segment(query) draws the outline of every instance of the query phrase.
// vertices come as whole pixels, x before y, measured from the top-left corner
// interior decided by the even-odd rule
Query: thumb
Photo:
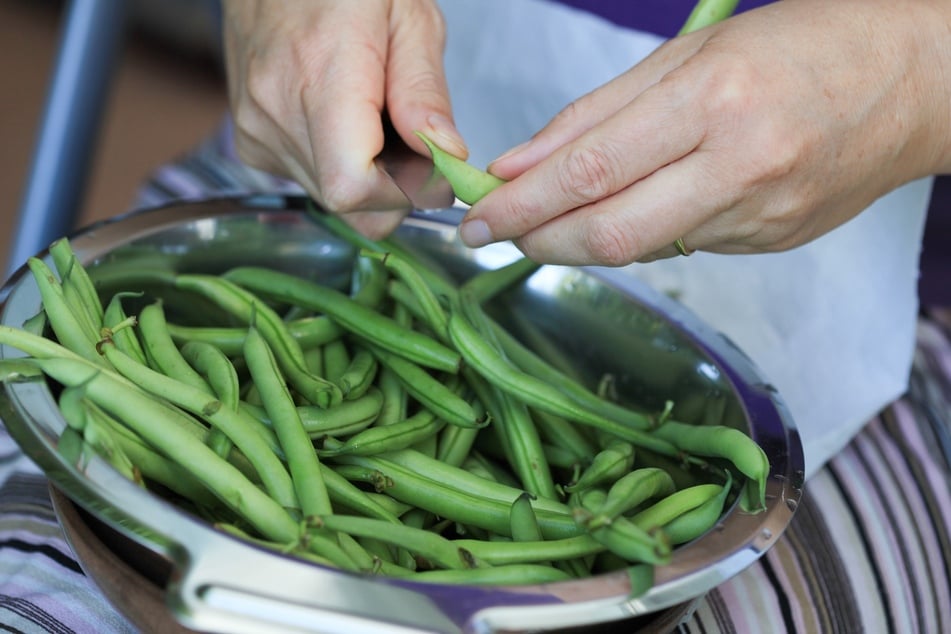
[[[445,25],[443,17],[435,3],[428,0],[394,0],[391,11],[391,39],[388,54],[386,80],[386,106],[391,122],[402,139],[416,151],[428,156],[428,150],[414,132],[421,131],[442,149],[462,159],[468,158],[468,150],[454,123],[443,62],[445,39]]]

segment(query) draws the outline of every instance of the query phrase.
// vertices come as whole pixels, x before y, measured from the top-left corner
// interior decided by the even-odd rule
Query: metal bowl
[[[80,466],[58,450],[58,440],[65,427],[49,386],[43,380],[5,384],[0,391],[0,416],[25,453],[41,466],[54,485],[87,512],[171,570],[164,590],[169,610],[187,627],[202,631],[443,632],[531,631],[596,624],[650,614],[696,598],[749,566],[777,540],[793,516],[802,492],[803,458],[799,438],[780,397],[740,350],[680,305],[616,270],[546,266],[504,297],[503,313],[528,322],[555,342],[579,369],[592,378],[611,371],[619,394],[632,405],[657,410],[669,399],[676,403],[675,415],[686,422],[731,424],[748,432],[765,449],[771,464],[765,512],[750,515],[731,507],[716,527],[697,540],[676,549],[670,564],[656,569],[655,585],[645,594],[632,598],[629,576],[622,571],[581,580],[529,586],[491,587],[448,586],[354,575],[267,551],[222,533],[176,505],[129,482],[97,457]],[[238,264],[265,264],[319,279],[333,279],[347,272],[353,249],[318,226],[303,212],[305,201],[295,197],[265,196],[178,204],[135,213],[94,225],[69,238],[82,263],[104,272],[108,267],[170,265],[177,270],[216,272]],[[477,250],[466,249],[454,236],[460,211],[451,209],[411,216],[396,234],[459,276],[502,265],[520,255],[512,245],[499,244]],[[14,274],[0,293],[0,324],[19,326],[41,308],[38,290],[25,267]],[[22,356],[17,350],[0,346],[0,358]]]

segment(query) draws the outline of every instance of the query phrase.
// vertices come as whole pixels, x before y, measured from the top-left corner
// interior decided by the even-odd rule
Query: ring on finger
[[[690,249],[686,246],[683,238],[678,238],[674,243],[674,245],[680,255],[685,256],[691,255],[694,251]]]

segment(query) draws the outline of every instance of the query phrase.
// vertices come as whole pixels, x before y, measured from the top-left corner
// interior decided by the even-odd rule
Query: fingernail
[[[477,219],[473,219],[462,223],[459,227],[458,231],[461,239],[468,247],[475,248],[487,245],[493,241],[491,233],[488,226],[483,220]]]
[[[492,161],[489,165],[490,168],[498,163],[506,160],[518,154],[530,144],[530,141],[526,141],[508,150]]]
[[[448,118],[443,115],[437,114],[432,114],[426,119],[431,133],[430,138],[441,148],[460,158],[466,158],[468,155],[468,149],[464,141],[455,126]]]

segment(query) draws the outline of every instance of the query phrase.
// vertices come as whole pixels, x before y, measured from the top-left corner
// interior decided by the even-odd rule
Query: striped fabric
[[[937,313],[942,319],[923,317],[919,326],[919,343],[909,393],[873,419],[853,442],[807,483],[804,499],[789,529],[757,565],[710,593],[693,615],[676,631],[686,633],[737,632],[795,632],[938,633],[951,631],[951,399],[951,361],[946,314]]]
[[[909,393],[880,414],[846,449],[807,483],[805,497],[788,531],[759,562],[703,597],[675,631],[683,634],[752,633],[867,633],[934,634],[951,631],[951,368],[951,312],[936,311],[921,318],[918,351]],[[83,573],[58,529],[43,477],[20,455],[12,441],[0,429],[0,632],[134,632],[134,628],[103,599]],[[151,206],[175,200],[266,191],[296,193],[298,188],[240,165],[234,158],[227,124],[220,135],[175,163],[161,168],[142,190],[137,206]],[[629,624],[597,629],[630,632]]]
[[[46,479],[29,463],[22,459],[18,449],[4,431],[0,429],[0,459],[3,469],[0,487],[0,632],[66,634],[70,633],[127,632],[135,631],[125,618],[110,607],[103,599],[95,585],[86,577],[65,540],[51,505]]]

